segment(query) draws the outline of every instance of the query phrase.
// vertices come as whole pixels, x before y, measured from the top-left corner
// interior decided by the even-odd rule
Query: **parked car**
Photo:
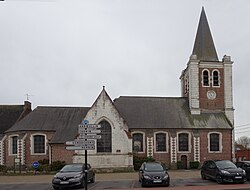
[[[139,170],[139,182],[141,182],[141,185],[142,187],[147,186],[156,186],[160,185],[165,186],[169,186],[170,182],[170,177],[167,171],[167,169],[163,167],[160,163],[156,162],[144,162],[141,166]]]
[[[242,168],[244,171],[245,169],[246,175],[247,180],[250,180],[250,161],[238,161],[237,163],[236,161],[236,166]]]
[[[201,175],[202,179],[208,179],[217,180],[215,181],[219,184],[226,182],[231,182],[244,183],[246,180],[246,173],[244,169],[238,168],[237,167],[234,163],[228,160],[209,160],[204,162],[201,168]]]
[[[57,173],[56,174],[52,180],[52,185],[54,189],[58,189],[62,187],[64,188],[67,187],[84,187],[85,181],[85,164],[70,164],[66,165]],[[90,182],[94,183],[95,181],[95,173],[90,164],[87,164],[87,174],[88,182]]]

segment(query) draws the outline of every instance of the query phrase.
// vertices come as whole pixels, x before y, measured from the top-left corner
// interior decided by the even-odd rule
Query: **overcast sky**
[[[250,0],[244,0],[96,0],[6,0],[0,3],[0,104],[22,104],[26,98],[25,94],[30,94],[29,98],[34,108],[40,105],[53,106],[91,106],[104,86],[112,100],[123,95],[179,97],[181,92],[179,76],[185,68],[192,51],[202,6],[204,6],[217,51],[220,61],[225,54],[231,56],[233,61],[233,87],[235,115],[236,138],[245,135],[250,136],[250,79],[249,75],[250,61]]]

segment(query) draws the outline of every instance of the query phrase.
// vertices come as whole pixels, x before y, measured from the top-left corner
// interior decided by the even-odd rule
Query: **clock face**
[[[215,99],[216,97],[216,92],[212,90],[211,90],[207,92],[207,98],[211,100]]]

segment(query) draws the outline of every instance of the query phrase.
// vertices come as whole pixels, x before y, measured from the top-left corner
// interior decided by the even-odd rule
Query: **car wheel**
[[[93,176],[90,180],[91,183],[94,183],[95,181],[95,175],[93,175]]]
[[[145,187],[145,183],[144,185],[143,181],[141,181],[141,187]]]
[[[84,188],[85,184],[85,179],[83,178],[80,185],[80,188]]]
[[[169,187],[170,184],[168,183],[167,182],[166,187]]]
[[[222,184],[223,182],[222,176],[218,175],[216,177],[216,181],[218,184]]]
[[[58,190],[60,188],[58,187],[53,186],[53,188],[54,190]]]
[[[206,175],[202,172],[201,171],[201,176],[203,180],[207,180],[207,179]]]

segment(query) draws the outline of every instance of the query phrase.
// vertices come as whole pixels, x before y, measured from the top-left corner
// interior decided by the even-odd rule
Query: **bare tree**
[[[250,138],[246,136],[241,136],[243,137],[239,137],[236,142],[237,144],[242,145],[245,149],[246,147],[246,149],[250,147]]]

